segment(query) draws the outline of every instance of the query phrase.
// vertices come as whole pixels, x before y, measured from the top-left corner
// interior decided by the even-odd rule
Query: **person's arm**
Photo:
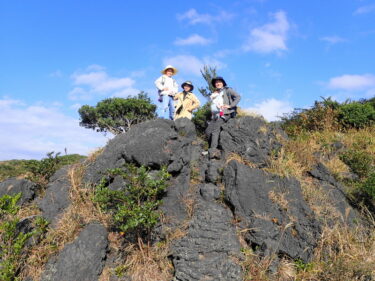
[[[192,108],[190,109],[190,113],[191,112],[196,109],[200,106],[200,102],[198,98],[193,94],[192,97],[193,105],[192,103]]]
[[[162,82],[163,80],[163,76],[161,76],[157,79],[156,79],[154,83],[158,90],[163,91],[165,87],[164,86]]]
[[[241,98],[241,97],[237,92],[230,88],[227,88],[227,93],[229,93],[229,94],[232,98],[233,99],[232,103],[231,103],[229,108],[231,108],[236,107],[239,102]]]
[[[183,93],[181,92],[179,93],[178,93],[174,96],[173,97],[174,100],[178,100],[179,96]]]
[[[172,88],[173,94],[179,93],[178,92],[178,85],[175,79],[173,79],[173,90]]]

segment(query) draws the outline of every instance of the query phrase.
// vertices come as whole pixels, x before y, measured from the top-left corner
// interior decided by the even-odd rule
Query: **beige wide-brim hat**
[[[161,72],[163,74],[165,74],[165,71],[168,69],[173,69],[173,75],[175,75],[178,71],[179,70],[171,65],[167,65]]]

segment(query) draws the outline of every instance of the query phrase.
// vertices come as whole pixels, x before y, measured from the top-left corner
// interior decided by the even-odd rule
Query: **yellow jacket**
[[[189,119],[193,118],[192,117],[192,111],[200,106],[200,103],[198,99],[193,93],[189,92],[185,95],[184,96],[184,92],[180,92],[174,96],[174,100],[178,100],[175,106],[175,115],[174,120],[185,117]]]

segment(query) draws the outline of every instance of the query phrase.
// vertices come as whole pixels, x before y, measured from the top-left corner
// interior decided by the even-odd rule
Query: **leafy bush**
[[[151,175],[149,170],[143,166],[139,168],[133,165],[127,165],[126,170],[116,169],[109,170],[110,177],[121,176],[127,183],[122,190],[112,190],[108,188],[108,182],[107,178],[103,178],[101,182],[96,188],[93,201],[97,203],[101,209],[112,214],[114,226],[125,233],[133,232],[138,238],[149,237],[151,229],[158,221],[160,215],[157,209],[161,202],[161,198],[167,186],[167,181],[170,176],[164,167],[155,175]]]
[[[208,101],[207,103],[198,109],[194,114],[192,121],[195,125],[197,133],[199,136],[204,137],[206,128],[207,128],[208,122],[211,118],[211,113],[210,104]]]
[[[358,150],[350,150],[343,152],[340,156],[340,158],[345,164],[349,166],[351,170],[361,178],[366,178],[369,174],[372,168],[372,165],[373,161],[372,156],[364,151]]]
[[[339,111],[338,118],[341,124],[346,128],[362,128],[371,125],[375,122],[375,109],[368,103],[363,104],[356,102],[351,102],[353,103],[344,104],[340,106]]]
[[[362,128],[373,125],[375,122],[375,115],[374,100],[364,100],[357,102],[353,102],[347,101],[341,104],[329,98],[325,99],[323,97],[323,101],[315,101],[314,106],[309,109],[295,109],[293,112],[282,117],[282,126],[289,136],[296,136],[304,132],[311,131],[336,130],[341,131],[353,128]]]
[[[21,196],[21,192],[13,196],[5,195],[0,198],[0,251],[0,280],[9,281],[19,280],[16,276],[20,266],[24,258],[24,246],[29,238],[36,234],[40,234],[46,230],[47,224],[45,220],[41,218],[38,218],[34,220],[35,227],[32,232],[24,233],[17,229],[17,224],[19,223],[19,219],[15,217],[20,208],[17,204],[17,202]]]
[[[339,104],[329,98],[327,99],[323,99],[323,101],[315,101],[314,106],[310,109],[296,109],[291,113],[286,115],[281,118],[283,123],[282,126],[288,135],[295,136],[307,131],[321,131],[327,129],[338,129],[338,122],[337,117]]]
[[[78,154],[73,154],[61,156],[57,154],[53,156],[54,152],[47,153],[47,157],[39,161],[37,160],[14,160],[4,161],[0,163],[0,182],[8,178],[21,176],[22,177],[27,177],[31,180],[36,180],[40,179],[41,175],[45,175],[45,178],[49,178],[47,174],[51,175],[51,172],[56,170],[65,165],[76,163],[85,158],[86,157]],[[51,165],[55,168],[51,169]]]
[[[375,172],[372,172],[367,179],[363,184],[362,186],[362,190],[366,193],[374,200],[375,200]]]

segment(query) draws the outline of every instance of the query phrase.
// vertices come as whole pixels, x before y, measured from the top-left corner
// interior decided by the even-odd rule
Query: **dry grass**
[[[270,173],[276,174],[282,177],[286,177],[287,178],[292,177],[296,177],[297,179],[301,179],[306,169],[296,158],[295,153],[287,151],[283,146],[280,150],[277,156],[272,157],[269,163],[269,167],[264,168],[264,170]]]
[[[17,217],[18,219],[22,219],[31,216],[37,216],[41,214],[41,212],[40,210],[35,203],[30,203],[23,206],[20,209],[17,213]]]
[[[173,276],[173,266],[171,262],[168,258],[169,254],[169,247],[168,243],[158,243],[152,246],[143,244],[140,239],[138,245],[130,244],[125,250],[127,257],[123,265],[119,266],[116,271],[119,275],[124,274],[130,277],[132,281],[143,281],[147,280],[154,281],[161,281],[172,280]]]
[[[268,194],[269,199],[273,202],[279,206],[279,208],[280,208],[285,211],[288,210],[288,202],[286,198],[285,197],[285,193],[278,192],[272,191],[271,190]]]
[[[252,163],[252,162],[245,159],[240,155],[236,153],[230,153],[226,158],[226,163],[227,165],[230,161],[234,160],[244,165],[248,166],[252,168],[256,168],[257,166],[256,164]]]
[[[88,158],[87,156],[87,161],[91,163],[92,162],[94,162],[99,155],[104,151],[104,146],[103,148],[99,148],[89,153]]]
[[[99,212],[91,200],[93,192],[92,188],[86,188],[81,186],[81,181],[83,169],[81,165],[78,164],[73,166],[69,172],[69,176],[71,184],[70,194],[71,204],[62,216],[55,228],[49,229],[44,238],[39,244],[30,249],[30,254],[20,275],[22,279],[28,276],[38,281],[44,269],[44,266],[50,257],[63,249],[66,244],[73,241],[84,225],[85,225],[93,221],[99,221],[106,226],[108,225],[109,217],[103,213]]]
[[[323,161],[323,163],[333,175],[337,178],[342,178],[342,176],[341,175],[345,173],[349,173],[350,171],[349,167],[343,162],[341,161],[337,155],[335,155],[330,159],[326,161]]]
[[[246,109],[245,109],[238,107],[237,108],[237,117],[252,116],[250,117],[261,118],[259,119],[265,120],[263,116],[258,113],[257,112]]]
[[[311,270],[301,271],[297,274],[297,280],[328,280],[332,281],[353,280],[373,280],[375,277],[375,233],[374,231],[375,225],[373,225],[372,233],[368,234],[368,230],[359,227],[355,229],[344,227],[338,224],[334,227],[324,227],[322,235],[319,244],[315,252],[315,256],[312,262],[312,266]]]

